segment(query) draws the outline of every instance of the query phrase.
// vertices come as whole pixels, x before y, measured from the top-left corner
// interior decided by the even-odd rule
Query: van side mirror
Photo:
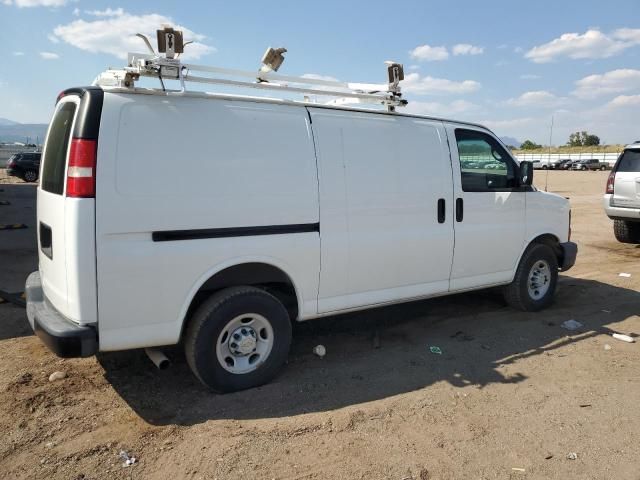
[[[533,181],[533,174],[534,170],[533,167],[533,163],[529,161],[521,161],[520,164],[520,186],[531,186]]]

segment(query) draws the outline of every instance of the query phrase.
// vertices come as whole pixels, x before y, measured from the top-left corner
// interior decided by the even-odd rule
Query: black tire
[[[23,173],[22,177],[25,182],[32,183],[37,181],[38,179],[38,172],[34,170],[27,170]]]
[[[601,171],[603,171],[607,170],[607,167],[604,165],[603,164],[600,168]]]
[[[545,165],[543,165],[542,168],[543,170],[547,170],[549,168]]]
[[[291,322],[286,309],[277,298],[263,290],[252,287],[231,287],[215,293],[198,308],[191,318],[186,330],[184,340],[185,356],[192,371],[203,384],[216,392],[225,393],[256,387],[272,380],[281,370],[287,359],[291,341],[292,331]],[[270,323],[273,333],[273,340],[271,351],[255,370],[243,374],[229,372],[220,362],[216,352],[218,339],[229,322],[236,317],[250,314],[259,314]]]
[[[640,222],[632,222],[620,220],[614,220],[614,234],[617,240],[622,243],[636,244],[640,244]]]
[[[558,273],[558,260],[554,251],[548,245],[540,244],[531,244],[527,249],[523,255],[518,266],[514,279],[511,284],[505,286],[503,292],[506,302],[514,308],[524,311],[538,311],[545,308],[551,304],[553,300],[557,283]],[[541,297],[535,298],[529,293],[530,277],[534,265],[539,262],[544,262],[548,265],[549,271],[548,284],[548,289]]]

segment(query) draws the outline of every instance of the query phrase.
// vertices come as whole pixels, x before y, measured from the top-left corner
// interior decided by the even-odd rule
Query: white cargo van
[[[491,131],[479,125],[400,113],[272,99],[133,88],[132,86],[71,88],[60,95],[46,138],[37,197],[39,269],[27,279],[28,318],[33,329],[48,347],[62,357],[88,357],[98,352],[182,344],[194,374],[214,391],[227,392],[253,387],[271,380],[285,364],[291,340],[291,322],[488,287],[503,286],[507,301],[516,308],[534,312],[551,304],[559,272],[573,266],[578,248],[570,240],[570,205],[565,198],[533,188],[531,163],[519,164]]]

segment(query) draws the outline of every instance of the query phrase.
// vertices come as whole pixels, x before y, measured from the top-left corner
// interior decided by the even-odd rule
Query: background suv
[[[27,182],[36,182],[38,179],[41,156],[41,152],[30,152],[28,153],[19,153],[12,156],[8,159],[6,169],[7,175],[12,176],[16,176]]]
[[[614,233],[617,240],[623,243],[640,243],[640,142],[632,145],[627,146],[620,156],[608,178],[603,202],[605,211],[608,217],[614,220]]]
[[[596,159],[589,159],[585,160],[581,160],[577,162],[573,163],[571,168],[574,170],[603,170],[603,171],[608,169],[608,164],[600,161]]]

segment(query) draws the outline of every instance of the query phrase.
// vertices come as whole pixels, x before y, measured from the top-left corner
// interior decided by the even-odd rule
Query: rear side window
[[[62,194],[64,189],[66,160],[71,130],[76,109],[76,104],[72,102],[65,102],[60,105],[55,114],[49,132],[45,149],[44,162],[41,179],[42,189],[51,193],[58,194]]]
[[[636,150],[625,150],[620,158],[618,166],[616,170],[619,172],[640,172],[640,151]]]

